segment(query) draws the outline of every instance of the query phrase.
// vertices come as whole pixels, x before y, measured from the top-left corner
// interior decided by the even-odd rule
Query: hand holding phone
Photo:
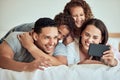
[[[93,44],[91,43],[89,47],[88,54],[89,52],[89,55],[98,57],[102,57],[104,51],[106,51],[110,49],[110,46],[102,45],[104,44]]]

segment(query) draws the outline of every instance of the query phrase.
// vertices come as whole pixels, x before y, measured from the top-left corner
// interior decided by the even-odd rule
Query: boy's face
[[[35,43],[37,46],[38,47],[42,50],[48,54],[53,54],[53,53],[58,41],[58,31],[57,27],[44,27],[46,28],[42,28],[41,33],[37,34],[35,33],[34,37]]]

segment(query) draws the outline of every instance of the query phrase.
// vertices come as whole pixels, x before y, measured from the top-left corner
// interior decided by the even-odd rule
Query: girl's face
[[[100,30],[93,25],[88,25],[86,28],[86,30],[85,28],[81,35],[81,39],[82,49],[86,50],[87,51],[88,51],[90,43],[93,43],[98,44],[102,42],[102,34]]]
[[[65,39],[69,34],[70,31],[68,30],[67,25],[60,25],[58,28],[58,30],[59,34],[58,39],[61,40]]]
[[[85,14],[83,8],[79,6],[75,6],[77,7],[72,7],[70,11],[70,12],[72,16],[75,21],[76,26],[77,26],[79,29],[85,20]]]

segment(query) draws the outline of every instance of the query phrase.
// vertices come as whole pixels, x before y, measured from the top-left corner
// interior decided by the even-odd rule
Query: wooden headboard
[[[119,38],[120,40],[120,33],[109,33],[109,37],[112,38]],[[119,53],[120,51],[120,41],[119,43]]]
[[[109,37],[116,38],[120,38],[120,33],[109,33]]]

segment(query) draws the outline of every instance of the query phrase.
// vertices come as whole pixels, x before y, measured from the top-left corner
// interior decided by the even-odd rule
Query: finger
[[[112,54],[105,54],[107,55],[103,55],[103,57],[110,57],[114,58],[114,55]]]
[[[92,60],[93,56],[90,56],[89,60]]]
[[[39,66],[38,69],[43,70],[45,69],[41,66]]]
[[[110,50],[106,50],[108,51],[104,51],[103,54],[103,55],[111,53],[110,52]]]
[[[47,67],[52,66],[50,62],[48,61],[43,62],[45,63],[44,66]]]
[[[102,57],[101,59],[102,61],[107,60],[108,61],[114,59],[113,57]]]

